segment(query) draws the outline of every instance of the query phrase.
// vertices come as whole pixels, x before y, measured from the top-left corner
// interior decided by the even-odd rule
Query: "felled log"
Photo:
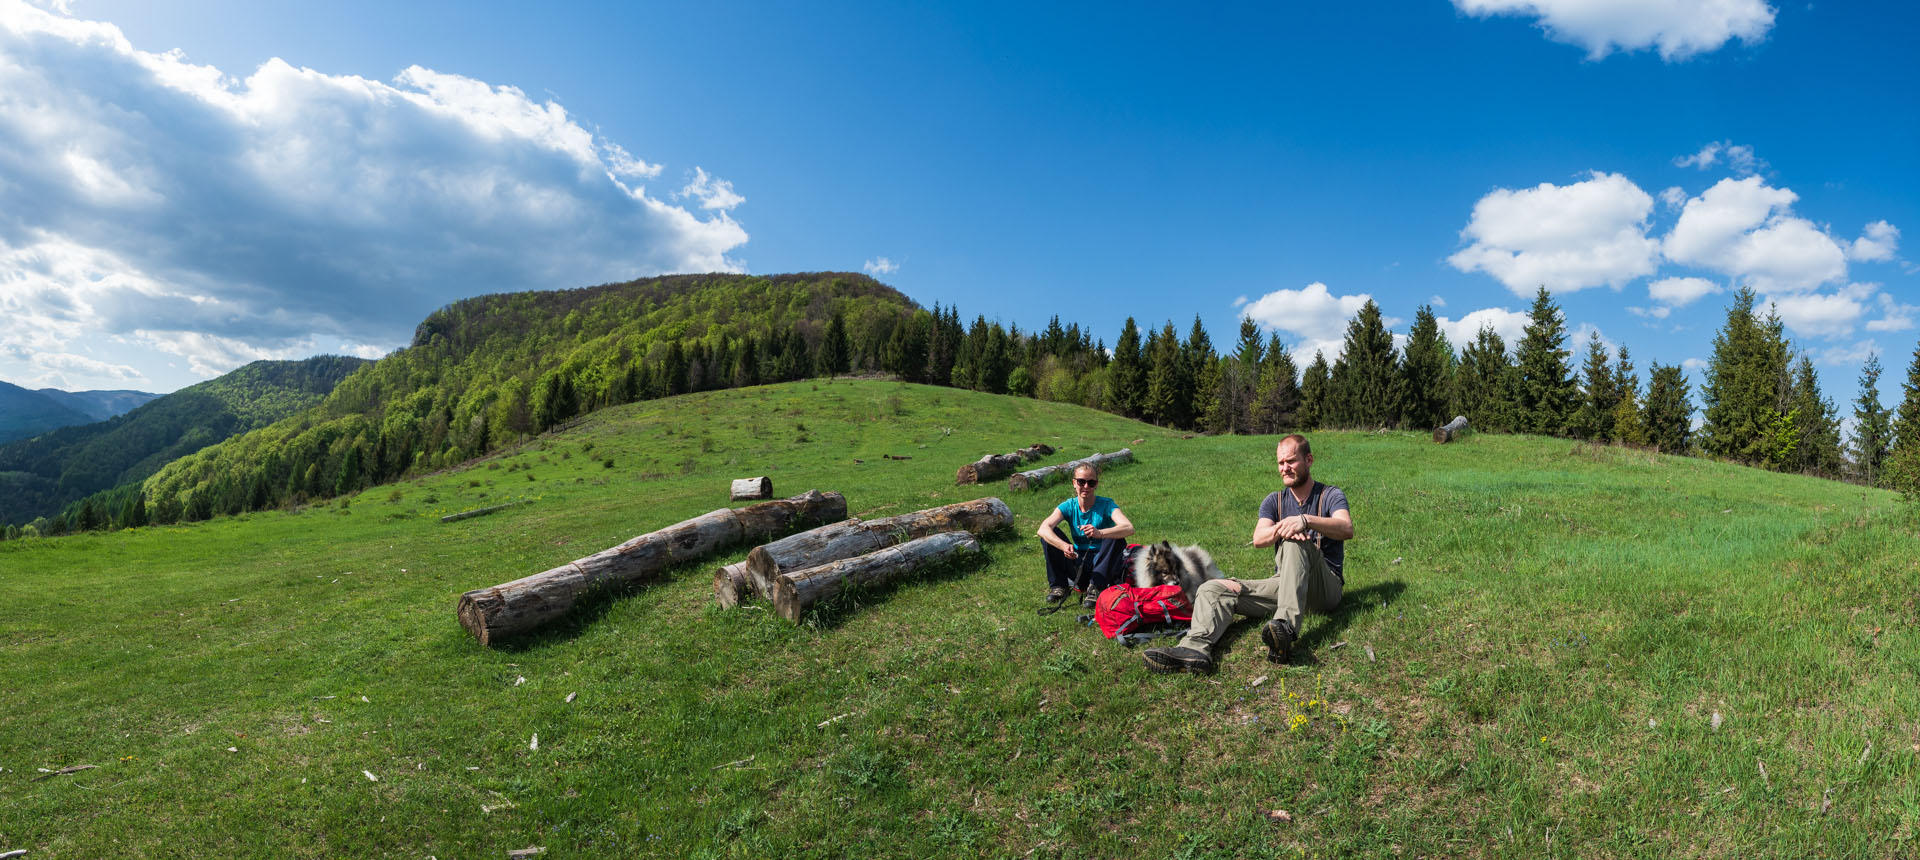
[[[747,570],[755,594],[771,600],[776,579],[780,574],[867,554],[876,550],[933,534],[956,530],[982,534],[1013,524],[1012,510],[1000,499],[990,497],[871,521],[848,520],[797,534],[754,548],[746,558]]]
[[[751,580],[746,570],[745,560],[716,569],[714,576],[714,591],[716,603],[723,608],[732,608],[753,594]]]
[[[770,477],[763,476],[759,477],[736,479],[731,482],[730,499],[735,500],[768,499],[772,497],[772,483]]]
[[[947,531],[868,553],[782,574],[775,580],[773,598],[775,610],[786,620],[798,622],[809,606],[840,593],[850,584],[870,586],[885,583],[931,564],[980,552],[980,546],[974,535],[964,531]]]
[[[494,587],[470,591],[460,597],[457,612],[461,624],[485,646],[497,639],[526,632],[566,614],[577,600],[596,587],[642,583],[652,579],[672,564],[699,559],[727,546],[750,541],[764,540],[819,523],[845,519],[847,508],[843,495],[810,491],[799,496],[756,504],[740,509],[721,509],[632,539],[620,545],[562,566]]]
[[[1468,419],[1464,416],[1456,416],[1452,421],[1445,425],[1434,429],[1433,434],[1433,441],[1437,443],[1446,443],[1452,441],[1456,436],[1469,431]]]
[[[961,467],[956,473],[956,485],[982,483],[1009,475],[1025,463],[1053,454],[1055,449],[1043,443],[1005,454],[985,455],[979,460]]]
[[[1056,479],[1071,476],[1081,465],[1092,465],[1102,470],[1112,465],[1132,462],[1133,457],[1130,448],[1107,454],[1095,454],[1083,459],[1015,474],[1009,479],[1009,487],[1014,490],[1028,490],[1042,487]]]

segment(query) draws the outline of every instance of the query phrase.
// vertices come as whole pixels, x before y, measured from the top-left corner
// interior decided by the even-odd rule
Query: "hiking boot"
[[[1268,649],[1268,661],[1278,664],[1286,664],[1290,659],[1297,637],[1297,631],[1292,623],[1281,619],[1273,619],[1262,627],[1262,639]]]
[[[1215,663],[1207,653],[1194,649],[1176,646],[1162,649],[1149,649],[1142,653],[1146,665],[1152,672],[1163,673],[1188,672],[1205,675],[1212,674],[1215,670]]]
[[[1054,587],[1049,590],[1046,598],[1048,603],[1061,603],[1067,598],[1069,591],[1066,587]]]
[[[1096,595],[1091,592],[1086,592],[1083,596],[1081,603],[1082,608],[1089,609],[1095,609],[1097,605]]]

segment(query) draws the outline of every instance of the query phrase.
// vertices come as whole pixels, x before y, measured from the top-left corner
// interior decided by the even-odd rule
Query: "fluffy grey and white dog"
[[[1149,587],[1168,584],[1180,584],[1183,595],[1191,602],[1197,590],[1206,580],[1225,578],[1208,552],[1196,545],[1176,547],[1165,541],[1143,546],[1134,559],[1131,583],[1136,587]]]

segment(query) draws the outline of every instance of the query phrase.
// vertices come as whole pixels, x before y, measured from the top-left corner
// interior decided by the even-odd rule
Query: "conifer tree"
[[[789,329],[785,335],[777,366],[777,377],[782,381],[794,381],[804,378],[811,370],[814,364],[811,349],[797,326]]]
[[[1895,414],[1890,454],[1909,455],[1920,455],[1920,345],[1916,347],[1907,378],[1903,385],[1904,397]]]
[[[1688,454],[1691,432],[1691,415],[1693,408],[1689,400],[1688,384],[1679,365],[1664,366],[1656,362],[1650,365],[1650,380],[1642,416],[1642,420],[1649,443],[1662,453],[1675,454]]]
[[[1854,479],[1869,486],[1877,486],[1884,472],[1892,438],[1891,412],[1880,401],[1878,382],[1883,370],[1877,353],[1872,353],[1863,365],[1860,380],[1860,394],[1854,405],[1855,430],[1850,452]]]
[[[1314,360],[1304,372],[1301,385],[1302,401],[1299,416],[1299,428],[1307,430],[1315,429],[1328,425],[1327,420],[1323,417],[1327,410],[1327,402],[1331,393],[1331,371],[1322,352],[1316,351]]]
[[[1471,424],[1485,432],[1511,432],[1516,429],[1513,402],[1513,367],[1508,357],[1504,341],[1490,325],[1480,328],[1474,341],[1463,351],[1460,366],[1455,377],[1455,402],[1457,412],[1468,417]]]
[[[1842,468],[1839,425],[1834,405],[1820,393],[1816,371],[1810,358],[1802,354],[1794,366],[1788,412],[1795,420],[1798,442],[1793,459],[1788,464],[1789,470],[1829,477],[1838,477]]]
[[[1701,390],[1704,410],[1700,438],[1701,450],[1709,456],[1751,463],[1780,462],[1786,426],[1785,394],[1790,391],[1786,345],[1778,316],[1770,315],[1765,321],[1754,318],[1755,294],[1744,287],[1736,293],[1725,322],[1713,341],[1714,349]]]
[[[1151,344],[1147,394],[1144,409],[1147,420],[1172,428],[1188,428],[1192,422],[1192,381],[1182,349],[1182,343],[1169,320],[1162,329],[1153,336]]]
[[[1248,316],[1241,316],[1239,328],[1239,339],[1234,354],[1245,367],[1260,367],[1265,357],[1265,346],[1260,337],[1258,325]]]
[[[987,326],[987,336],[983,352],[977,356],[976,389],[992,393],[1007,393],[1011,372],[1014,365],[1014,339],[996,322]]]
[[[1612,441],[1613,436],[1613,418],[1619,400],[1618,381],[1608,359],[1608,354],[1598,332],[1594,331],[1590,336],[1579,398],[1579,405],[1568,422],[1568,434],[1576,438],[1598,442]]]
[[[1271,434],[1288,430],[1300,425],[1301,397],[1297,370],[1290,354],[1276,334],[1272,336],[1266,347],[1260,370],[1260,381],[1253,419],[1253,432]]]
[[[1317,411],[1322,426],[1340,426],[1370,429],[1397,426],[1401,413],[1402,394],[1397,361],[1391,333],[1386,329],[1379,306],[1370,299],[1347,325],[1342,354],[1331,371],[1328,402]]]
[[[1452,351],[1430,305],[1423,305],[1418,309],[1399,368],[1399,388],[1403,392],[1401,424],[1414,430],[1438,427],[1448,422],[1451,416],[1446,415],[1451,394],[1450,375],[1452,360]]]
[[[1141,418],[1146,389],[1146,369],[1143,362],[1139,332],[1133,317],[1129,316],[1126,320],[1109,364],[1105,401],[1106,410],[1126,417]]]
[[[732,377],[734,387],[743,387],[754,386],[760,384],[759,349],[759,338],[750,332],[742,341],[740,348],[736,353]],[[630,388],[638,388],[630,383]]]
[[[1182,345],[1181,356],[1190,384],[1188,394],[1190,401],[1187,410],[1192,426],[1198,426],[1215,411],[1219,371],[1217,357],[1200,317],[1196,314],[1186,342]]]
[[[958,343],[955,333],[957,329],[957,308],[950,307],[943,313],[937,303],[932,314],[933,319],[929,337],[927,367],[924,378],[930,385],[953,385],[952,378]]]
[[[1613,386],[1616,399],[1613,414],[1612,438],[1616,441],[1635,446],[1645,446],[1650,444],[1642,417],[1642,405],[1638,380],[1626,346],[1618,347],[1616,363],[1613,370]]]
[[[1547,435],[1563,435],[1575,408],[1578,392],[1567,362],[1571,352],[1563,348],[1566,335],[1561,312],[1543,285],[1538,290],[1515,357],[1516,372],[1515,401],[1517,428],[1520,432]]]
[[[820,347],[816,355],[816,371],[818,375],[830,377],[845,374],[850,371],[851,363],[850,347],[844,318],[842,314],[836,312],[830,318],[825,330]]]

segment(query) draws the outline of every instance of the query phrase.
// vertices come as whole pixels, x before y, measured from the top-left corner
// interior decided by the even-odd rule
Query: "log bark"
[[[798,622],[809,606],[840,593],[850,584],[872,586],[895,580],[931,564],[980,552],[980,546],[974,535],[964,531],[950,531],[935,534],[861,555],[782,574],[775,581],[773,599],[775,610],[789,621]]]
[[[956,473],[956,485],[982,483],[1010,475],[1025,463],[1053,454],[1055,449],[1043,443],[1005,454],[985,455],[979,460],[961,467]]]
[[[735,500],[771,499],[772,495],[772,483],[770,477],[762,476],[759,477],[736,479],[731,482],[730,499]]]
[[[1433,435],[1434,442],[1443,444],[1451,441],[1457,436],[1469,431],[1468,419],[1464,416],[1456,416],[1452,421],[1441,427],[1435,428]]]
[[[927,535],[958,530],[981,534],[1012,525],[1012,511],[1001,499],[991,497],[870,521],[848,520],[790,536],[753,549],[745,561],[755,594],[771,600],[776,578],[783,573],[855,557]]]
[[[1011,490],[1024,490],[1037,489],[1057,479],[1069,476],[1080,466],[1090,464],[1103,471],[1111,465],[1133,462],[1131,449],[1122,449],[1116,452],[1105,454],[1095,454],[1079,460],[1015,474],[1008,481]]]
[[[753,593],[751,582],[746,570],[745,560],[716,569],[714,576],[714,591],[716,603],[723,608],[733,608]]]
[[[461,596],[457,610],[460,623],[484,646],[506,637],[528,632],[566,614],[580,598],[596,588],[649,582],[672,564],[699,559],[727,546],[745,542],[765,540],[819,523],[845,519],[847,508],[843,495],[810,491],[799,496],[756,504],[740,509],[722,509],[655,531],[574,562],[494,587],[470,591]]]

